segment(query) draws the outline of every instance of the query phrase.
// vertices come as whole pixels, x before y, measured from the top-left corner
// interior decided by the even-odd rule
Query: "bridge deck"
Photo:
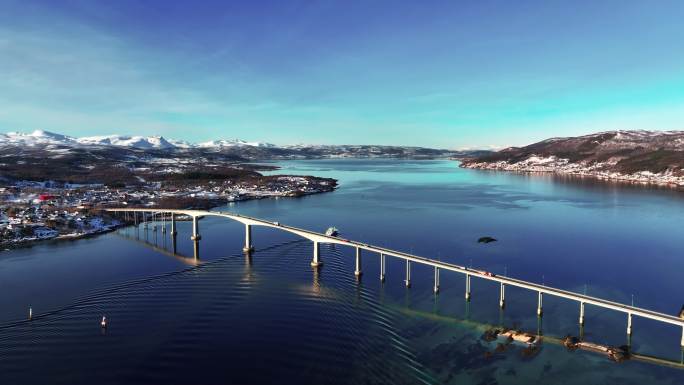
[[[568,291],[504,276],[490,275],[483,271],[431,259],[407,253],[369,244],[326,235],[308,230],[285,225],[279,223],[232,213],[195,210],[149,209],[120,208],[118,209],[106,209],[110,212],[138,212],[186,215],[193,217],[212,216],[227,218],[249,225],[254,225],[275,228],[301,236],[315,242],[345,245],[381,254],[387,255],[449,271],[455,272],[507,285],[523,288],[537,292],[576,301],[585,304],[589,304],[622,312],[632,315],[676,325],[684,328],[684,319],[674,316],[620,303]],[[682,342],[684,346],[684,335]]]

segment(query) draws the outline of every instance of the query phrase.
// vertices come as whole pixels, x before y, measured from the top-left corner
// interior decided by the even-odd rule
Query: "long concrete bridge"
[[[406,274],[405,283],[407,287],[411,287],[411,264],[415,263],[434,267],[434,292],[438,294],[440,285],[439,281],[441,269],[466,275],[465,298],[471,300],[471,279],[475,278],[497,282],[500,286],[500,294],[499,307],[505,307],[505,290],[507,286],[519,287],[535,292],[538,298],[537,315],[541,317],[543,313],[543,296],[547,295],[559,297],[579,302],[579,324],[584,326],[585,305],[592,305],[624,313],[627,317],[627,334],[632,335],[632,318],[636,316],[669,324],[682,328],[681,345],[684,349],[684,319],[675,316],[568,291],[504,276],[495,275],[488,272],[448,263],[382,247],[328,235],[265,220],[232,213],[196,210],[129,208],[113,208],[106,211],[124,215],[136,224],[150,219],[170,222],[172,235],[176,236],[176,214],[192,218],[192,240],[197,244],[202,239],[199,230],[199,218],[211,216],[225,218],[245,224],[245,242],[243,251],[247,253],[253,251],[252,238],[252,226],[270,227],[297,235],[313,242],[313,249],[311,266],[316,268],[323,264],[320,253],[320,244],[324,243],[348,246],[355,249],[355,276],[362,275],[362,252],[364,250],[380,256],[380,280],[385,281],[386,256],[390,256],[406,261]],[[137,214],[141,214],[140,220]]]

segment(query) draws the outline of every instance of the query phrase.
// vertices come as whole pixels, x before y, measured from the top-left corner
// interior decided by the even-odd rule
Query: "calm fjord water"
[[[507,309],[498,311],[498,286],[473,279],[473,301],[464,302],[464,277],[442,272],[440,295],[432,295],[432,270],[415,265],[410,290],[404,289],[404,263],[388,258],[386,283],[379,283],[379,257],[363,254],[363,279],[358,283],[353,274],[353,250],[330,246],[322,247],[324,266],[317,272],[310,268],[311,243],[268,229],[253,229],[256,251],[249,260],[241,254],[243,226],[213,217],[200,221],[201,244],[199,264],[193,257],[189,223],[179,223],[178,255],[170,254],[170,239],[159,232],[129,229],[85,240],[44,244],[0,254],[0,345],[0,383],[315,383],[375,383],[544,384],[678,384],[684,382],[684,370],[635,362],[615,364],[604,357],[547,343],[532,357],[524,356],[516,345],[502,351],[479,338],[487,325],[503,325],[559,337],[579,334],[577,303],[545,297],[544,319],[537,321],[535,293],[512,289],[507,290]],[[563,288],[630,304],[673,314],[682,306],[684,195],[667,189],[650,189],[583,180],[465,170],[450,161],[357,160],[282,161],[279,173],[306,174],[338,178],[341,186],[336,192],[302,198],[250,201],[219,208],[319,231],[334,224],[345,237]],[[631,347],[638,352],[680,361],[680,329],[635,318]],[[626,345],[626,318],[621,314],[588,307],[584,335],[586,340],[613,345]],[[100,330],[99,318],[105,313],[110,323],[105,333]],[[14,322],[25,319],[30,305],[37,316],[30,322]],[[498,242],[477,244],[480,236],[493,236]]]

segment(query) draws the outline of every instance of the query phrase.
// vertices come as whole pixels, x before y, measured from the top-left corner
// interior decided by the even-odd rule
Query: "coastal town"
[[[583,177],[590,177],[603,180],[624,182],[648,185],[656,185],[684,188],[684,175],[677,175],[671,170],[660,172],[654,172],[645,170],[631,173],[618,172],[610,167],[615,164],[610,162],[598,162],[594,163],[574,162],[554,156],[543,157],[534,155],[517,162],[509,162],[504,160],[489,162],[485,161],[481,162],[473,161],[461,164],[464,168],[518,172],[533,173],[551,173]]]
[[[511,147],[492,153],[465,159],[460,164],[464,168],[534,173],[551,173],[562,175],[597,178],[601,180],[623,182],[638,184],[666,186],[680,189],[684,187],[684,131],[654,131],[640,130],[630,131],[619,130],[602,132],[574,137],[561,137],[551,138],[522,147]]]
[[[336,180],[306,176],[273,175],[243,180],[210,180],[196,183],[165,185],[158,183],[151,183],[112,187],[102,184],[77,185],[50,181],[43,182],[29,181],[19,181],[0,188],[0,248],[7,249],[43,240],[58,239],[73,239],[90,236],[114,230],[125,224],[100,210],[109,207],[141,207],[196,208],[208,209],[230,202],[267,198],[295,197],[332,191],[336,188]]]

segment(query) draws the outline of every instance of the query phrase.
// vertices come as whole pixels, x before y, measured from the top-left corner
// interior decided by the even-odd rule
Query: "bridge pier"
[[[176,226],[175,214],[173,213],[171,213],[171,235],[175,237],[177,235]]]
[[[538,317],[537,320],[537,336],[541,336],[543,334],[542,321],[542,317]]]
[[[199,242],[200,244],[199,240],[194,240],[193,243],[193,255],[195,260],[198,260],[200,257]]]
[[[466,301],[470,301],[471,297],[471,276],[468,274],[466,274],[466,286],[465,297]]]
[[[311,263],[311,266],[315,268],[320,266],[322,265],[322,261],[320,259],[320,246],[318,242],[314,241],[313,259]]]
[[[542,317],[543,313],[543,296],[542,292],[539,292],[538,295],[538,302],[537,313],[538,317]]]
[[[440,272],[438,267],[435,267],[434,270],[434,281],[433,292],[436,294],[440,293],[439,292],[440,283],[439,282],[439,276]]]
[[[636,316],[678,326],[682,329],[680,344],[684,351],[684,321],[680,317],[625,305],[593,297],[520,280],[509,278],[505,276],[497,276],[476,270],[472,270],[467,267],[425,258],[417,258],[410,254],[349,240],[340,240],[315,232],[283,225],[280,229],[303,237],[310,240],[315,240],[312,267],[321,266],[320,243],[331,243],[355,247],[357,255],[355,273],[360,276],[362,262],[361,253],[365,250],[380,254],[380,279],[384,281],[386,274],[386,255],[406,260],[406,277],[405,281],[407,288],[411,286],[411,263],[415,262],[435,268],[433,290],[437,293],[440,289],[440,274],[442,270],[466,275],[466,286],[465,295],[467,312],[471,296],[471,274],[486,280],[500,283],[500,314],[504,314],[506,284],[512,286],[538,292],[538,302],[537,313],[541,322],[544,294],[580,302],[579,322],[580,326],[580,337],[583,337],[585,318],[585,307],[587,303],[606,309],[627,313],[627,334],[631,337],[633,329],[632,316]],[[174,253],[176,248],[176,239],[175,214],[192,217],[192,239],[195,245],[195,255],[199,259],[199,242],[200,238],[198,220],[205,216],[214,216],[232,219],[241,223],[260,226],[275,227],[279,224],[260,219],[227,213],[192,210],[180,210],[153,208],[122,208],[105,210],[111,212],[123,212],[122,216],[136,225],[136,237],[140,238],[140,224],[145,226],[145,239],[147,239],[150,219],[156,227],[156,221],[161,223],[164,231],[167,219],[166,215],[170,215]],[[251,246],[251,235],[247,227],[246,232],[246,245]],[[163,216],[160,222],[157,215]]]
[[[245,244],[243,248],[243,252],[247,253],[251,253],[254,249],[251,242],[251,225],[247,224],[245,224]]]
[[[161,212],[162,220],[162,232],[164,235],[167,231],[166,226],[166,213]]]
[[[156,232],[157,230],[156,218],[157,214],[156,213],[152,213],[153,232]]]
[[[177,235],[172,233],[171,238],[172,244],[172,248],[173,254],[176,254],[177,252]]]
[[[362,275],[361,264],[361,249],[358,247],[356,247],[355,262],[355,271],[354,273],[357,278],[361,276]]]
[[[410,288],[411,286],[410,271],[411,261],[407,259],[406,262],[406,275],[405,284],[407,288]]]
[[[193,235],[191,236],[191,240],[196,241],[202,240],[201,239],[201,235],[199,234],[198,223],[198,218],[197,216],[193,216]]]

